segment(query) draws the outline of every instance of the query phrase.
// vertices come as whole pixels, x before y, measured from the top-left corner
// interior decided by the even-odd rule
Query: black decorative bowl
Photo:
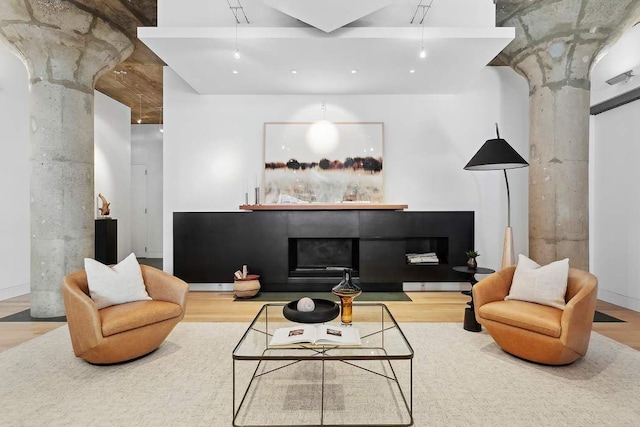
[[[313,299],[315,306],[315,310],[308,312],[297,311],[297,304],[299,300],[292,301],[285,305],[283,309],[283,314],[285,318],[293,322],[302,323],[322,323],[330,321],[336,318],[340,312],[340,308],[335,302],[323,299]]]

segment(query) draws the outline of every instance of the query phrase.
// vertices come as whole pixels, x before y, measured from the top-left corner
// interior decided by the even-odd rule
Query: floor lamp
[[[503,248],[502,269],[515,264],[515,259],[513,243],[513,235],[510,223],[510,213],[511,215],[509,186],[506,169],[512,169],[530,166],[504,139],[500,138],[497,122],[496,127],[497,138],[487,140],[484,144],[471,159],[464,168],[466,170],[476,171],[497,170],[503,170],[506,185],[508,212],[508,222],[505,232]]]

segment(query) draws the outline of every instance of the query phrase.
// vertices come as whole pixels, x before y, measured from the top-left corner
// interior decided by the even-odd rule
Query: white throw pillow
[[[111,268],[93,259],[85,258],[84,263],[91,298],[95,303],[98,309],[100,309],[110,306],[138,300],[151,300],[147,292],[144,284],[140,267],[134,254],[132,253],[118,264]]]
[[[504,300],[518,300],[531,302],[554,307],[560,309],[564,309],[569,267],[569,258],[551,263],[545,266],[542,266],[520,253],[509,294]]]

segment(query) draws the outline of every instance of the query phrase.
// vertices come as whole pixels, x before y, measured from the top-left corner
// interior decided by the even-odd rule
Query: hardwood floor
[[[390,301],[385,303],[399,322],[453,322],[462,323],[465,305],[469,298],[457,292],[407,292],[413,301]],[[233,292],[189,292],[185,322],[250,322],[264,302],[252,301],[233,302]],[[609,303],[598,301],[597,310],[625,321],[625,323],[601,322],[593,323],[593,330],[612,339],[640,351],[640,313],[619,307]],[[0,322],[0,352],[4,351],[59,327],[65,324],[58,322]],[[29,308],[29,295],[25,295],[0,302],[0,317],[4,317]]]

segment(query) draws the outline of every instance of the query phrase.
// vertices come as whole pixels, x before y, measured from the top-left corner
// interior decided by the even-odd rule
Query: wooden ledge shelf
[[[408,208],[408,205],[404,204],[380,204],[358,203],[298,203],[296,204],[275,204],[253,205],[243,205],[239,206],[239,209],[253,211],[269,211],[292,210],[302,211],[307,210],[311,211],[314,210],[404,210]]]

